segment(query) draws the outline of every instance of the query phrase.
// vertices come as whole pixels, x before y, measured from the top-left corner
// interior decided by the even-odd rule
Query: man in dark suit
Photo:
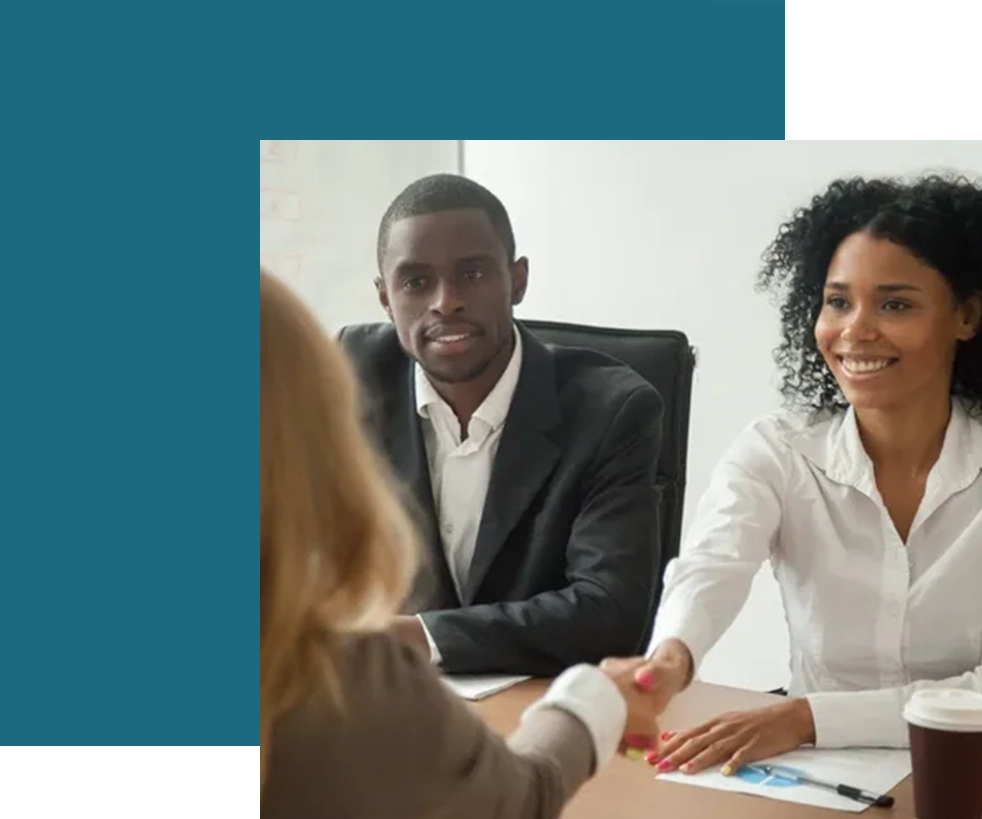
[[[373,429],[394,470],[408,488],[424,535],[426,571],[407,616],[398,617],[393,630],[428,653],[445,672],[553,675],[574,664],[639,653],[654,611],[659,561],[658,497],[655,480],[661,440],[662,403],[657,391],[627,366],[593,351],[545,346],[513,319],[513,306],[522,302],[528,279],[528,259],[517,257],[509,218],[498,198],[463,176],[440,175],[413,182],[389,207],[379,227],[377,287],[380,302],[393,323],[347,329],[340,337],[362,378]]]

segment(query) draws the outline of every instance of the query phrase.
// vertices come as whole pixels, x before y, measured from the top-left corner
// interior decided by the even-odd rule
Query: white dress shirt
[[[904,545],[884,505],[851,409],[810,422],[782,412],[766,417],[747,428],[721,460],[700,503],[680,557],[668,564],[663,600],[656,618],[651,647],[673,636],[683,641],[692,652],[695,668],[741,610],[760,564],[769,559],[780,587],[790,636],[790,696],[807,695],[813,713],[818,747],[874,746],[907,747],[907,729],[902,717],[903,705],[915,689],[936,685],[982,690],[982,420],[973,417],[955,400],[941,453],[927,480],[925,493]]]
[[[450,406],[441,398],[419,365],[415,365],[415,386],[417,411],[420,416],[429,469],[430,479],[443,548],[454,584],[460,597],[471,565],[494,460],[521,371],[522,347],[520,334],[515,329],[513,353],[502,375],[469,421],[466,439],[462,434],[459,422]],[[440,663],[439,649],[424,626],[433,662]]]

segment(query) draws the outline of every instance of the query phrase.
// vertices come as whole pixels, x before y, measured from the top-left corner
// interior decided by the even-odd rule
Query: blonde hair
[[[340,695],[336,672],[337,647],[343,633],[384,627],[407,593],[416,564],[416,546],[410,522],[386,478],[382,463],[363,436],[354,380],[344,356],[300,300],[283,283],[260,270],[260,702],[261,784],[264,780],[273,725],[279,716],[317,691],[327,689],[337,700]]]

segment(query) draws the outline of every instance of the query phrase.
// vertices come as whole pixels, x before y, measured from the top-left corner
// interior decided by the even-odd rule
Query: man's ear
[[[512,275],[512,297],[511,302],[513,306],[520,304],[523,300],[528,285],[529,263],[527,257],[520,257],[513,262],[510,266]]]
[[[392,312],[389,300],[389,296],[385,284],[384,280],[380,275],[373,280],[375,285],[379,302],[390,320],[393,320]]]

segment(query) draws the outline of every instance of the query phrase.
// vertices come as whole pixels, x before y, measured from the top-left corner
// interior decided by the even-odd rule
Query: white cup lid
[[[923,727],[950,731],[969,732],[982,731],[982,694],[971,690],[953,689],[925,689],[913,693],[904,710],[904,717],[907,722]]]

